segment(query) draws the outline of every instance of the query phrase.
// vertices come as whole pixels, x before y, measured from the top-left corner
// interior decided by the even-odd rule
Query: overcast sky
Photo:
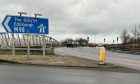
[[[115,39],[117,35],[118,37],[121,31],[122,33],[123,28],[128,28],[130,31],[135,24],[140,24],[140,0],[0,0],[0,23],[2,23],[2,21],[7,14],[12,15],[17,15],[17,12],[20,11],[27,12],[29,17],[30,16],[35,16],[32,14],[36,13],[40,13],[44,15],[41,17],[49,18],[49,27],[50,31],[49,31],[51,36],[55,37],[60,40],[66,38],[70,37],[75,38],[81,36],[85,37],[90,36],[92,40],[97,40],[98,43],[102,38],[102,42],[104,37],[105,39],[107,36],[110,40],[108,41],[112,41],[111,39]],[[2,25],[0,25],[0,30],[4,32]]]

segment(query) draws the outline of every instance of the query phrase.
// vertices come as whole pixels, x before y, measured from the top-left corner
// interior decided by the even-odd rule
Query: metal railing
[[[50,50],[48,49],[52,50],[53,47],[55,47],[59,46],[59,42],[55,39],[51,37],[46,35],[34,34],[29,34],[31,35],[27,34],[18,34],[16,33],[12,34],[14,33],[9,33],[1,32],[0,35],[0,49],[2,50],[6,50],[7,48],[7,50],[11,49],[12,51],[13,43],[13,38],[14,40],[14,44],[15,50],[27,50],[28,44],[28,40],[29,42],[30,50],[32,50],[37,51],[42,50],[42,49],[44,45],[42,44],[45,44],[45,50]],[[14,35],[14,38],[11,36]],[[44,43],[43,41],[44,38]]]
[[[114,50],[115,52],[115,50],[125,52],[138,53],[140,53],[140,44],[135,44],[131,43],[133,44],[115,44],[109,45],[105,45],[106,49],[110,50]]]

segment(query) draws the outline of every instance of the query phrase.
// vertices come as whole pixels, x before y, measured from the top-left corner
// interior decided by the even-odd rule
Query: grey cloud
[[[17,14],[17,11],[24,11],[29,13],[29,15],[33,16],[33,13],[42,13],[43,15],[43,17],[45,17],[49,18],[50,24],[50,33],[53,34],[57,33],[58,34],[68,33],[75,34],[94,34],[109,33],[117,31],[118,32],[122,31],[123,27],[126,26],[130,25],[139,24],[140,23],[140,19],[139,14],[140,16],[140,9],[139,11],[140,5],[140,1],[138,0],[1,0],[0,3],[0,15],[3,17],[0,17],[0,22],[1,22],[6,14]]]

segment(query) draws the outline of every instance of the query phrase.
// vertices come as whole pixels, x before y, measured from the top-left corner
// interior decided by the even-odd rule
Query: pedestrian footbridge
[[[3,48],[7,48],[11,47],[13,43],[13,38],[15,42],[14,43],[15,47],[27,47],[28,41],[28,35],[29,37],[29,43],[31,47],[37,46],[36,47],[42,46],[43,42],[43,35],[35,34],[19,34],[5,33],[0,33],[0,47]],[[56,46],[60,45],[59,44],[57,40],[53,38],[46,35],[45,36],[45,42],[46,46],[50,47],[49,46],[49,45]],[[14,35],[14,38],[11,36]]]
[[[4,50],[12,50],[12,49],[14,45],[15,50],[27,50],[28,45],[29,46],[31,50],[41,50],[43,47],[44,45],[47,50],[47,48],[51,48],[59,46],[59,42],[55,39],[49,36],[40,34],[18,34],[16,33],[12,34],[14,33],[9,33],[1,32],[0,35],[0,47],[1,51]]]

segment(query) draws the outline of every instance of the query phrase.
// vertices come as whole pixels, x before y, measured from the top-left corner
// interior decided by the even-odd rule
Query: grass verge
[[[39,65],[48,66],[57,66],[72,67],[77,67],[92,68],[103,71],[108,71],[123,72],[132,72],[137,73],[135,72],[140,72],[140,71],[132,69],[131,69],[124,67],[118,66],[108,63],[105,65],[98,65],[99,62],[98,61],[82,58],[70,56],[66,56],[52,55],[48,55],[44,57],[39,55],[32,55],[29,57],[26,56],[28,55],[17,55],[13,56],[9,55],[0,55],[0,60],[1,58],[0,62],[3,63],[21,64]]]
[[[30,57],[27,57],[27,55],[17,55],[13,56],[9,55],[0,55],[0,59],[3,60],[11,61],[14,62],[21,63],[26,64],[24,63],[33,64],[48,65],[58,65],[69,66],[73,66],[88,67],[100,67],[100,65],[98,65],[98,61],[88,59],[76,57],[70,56],[64,56],[52,55],[48,55],[44,57],[43,56],[35,55],[30,55]],[[107,64],[107,66],[101,66],[104,67],[113,67],[115,66],[111,64]]]

